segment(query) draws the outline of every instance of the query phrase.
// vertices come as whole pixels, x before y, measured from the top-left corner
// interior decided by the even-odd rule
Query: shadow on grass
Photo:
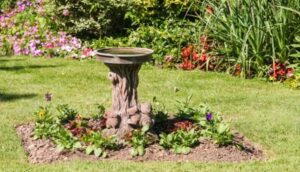
[[[37,96],[37,94],[22,94],[6,93],[0,92],[0,102],[4,102],[15,101],[19,99],[29,99]]]
[[[63,65],[31,65],[27,66],[9,66],[11,67],[4,66],[0,66],[0,70],[9,71],[16,71],[28,69],[34,69],[49,68],[53,68],[60,67]]]
[[[5,57],[5,58],[0,56],[0,63],[5,62],[9,62],[20,61],[24,61],[27,59],[9,59]]]

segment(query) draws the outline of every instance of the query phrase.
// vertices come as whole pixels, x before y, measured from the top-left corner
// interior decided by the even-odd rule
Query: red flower
[[[202,54],[200,58],[200,61],[205,62],[208,60],[209,56],[206,54]]]
[[[212,13],[213,15],[214,10],[211,6],[207,6],[206,11],[207,13],[211,15]]]
[[[199,55],[195,52],[193,52],[193,61],[198,61],[199,59]]]
[[[288,76],[289,78],[293,76],[294,74],[293,75],[294,70],[292,68],[288,68],[286,71],[287,78]]]

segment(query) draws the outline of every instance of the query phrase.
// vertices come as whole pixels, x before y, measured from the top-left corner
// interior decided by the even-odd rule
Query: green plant
[[[45,106],[47,107],[39,107],[39,109],[35,114],[36,118],[34,134],[35,139],[48,138],[52,139],[56,144],[59,151],[66,149],[70,150],[74,150],[81,147],[80,143],[77,139],[73,137],[71,133],[61,126],[57,121],[50,111],[49,106]]]
[[[201,20],[205,21],[206,25],[205,30],[211,38],[218,42],[217,48],[217,52],[225,57],[228,67],[227,71],[233,74],[236,74],[244,78],[248,78],[256,76],[265,76],[269,65],[274,63],[275,59],[282,61],[290,60],[289,57],[292,52],[291,47],[292,42],[299,30],[299,25],[300,19],[298,15],[281,7],[290,8],[295,10],[299,10],[300,6],[297,0],[292,0],[288,1],[282,0],[272,0],[274,1],[260,0],[255,1],[247,0],[237,0],[233,1],[225,0],[220,3],[205,1],[215,9],[213,13],[205,17],[199,16]]]
[[[172,58],[173,63],[177,61],[180,55],[180,49],[181,47],[194,42],[194,37],[198,32],[197,24],[193,22],[187,21],[171,18],[170,18],[163,21],[153,25],[147,26],[149,25],[143,25],[134,31],[133,30],[129,36],[128,44],[131,46],[143,47],[152,48],[154,52],[153,58],[155,59],[157,64],[163,64],[166,55],[173,57]]]
[[[190,104],[191,98],[192,100],[192,95],[190,95],[184,100],[183,101],[177,100],[177,110],[178,110],[176,114],[174,115],[178,118],[183,119],[187,119],[192,120],[198,122],[210,111],[210,107],[206,104],[201,104],[197,107],[192,107]]]
[[[107,154],[105,150],[110,149],[115,149],[118,147],[117,142],[115,137],[104,138],[99,132],[92,132],[87,135],[83,137],[83,141],[87,144],[87,147],[85,149],[87,155],[88,153],[88,155],[93,153],[95,156],[100,157],[107,157]]]
[[[74,120],[78,114],[79,113],[75,110],[71,108],[70,108],[68,104],[64,104],[62,105],[58,105],[57,107],[58,113],[59,111],[58,119],[60,122],[60,123],[64,124],[68,122],[69,121]]]
[[[145,148],[148,144],[149,142],[149,138],[147,137],[147,133],[150,128],[150,126],[148,125],[144,125],[142,129],[138,130],[134,130],[132,133],[132,135],[129,141],[129,143],[132,147],[131,151],[130,152],[132,156],[141,156],[145,154]]]
[[[99,104],[97,106],[98,112],[91,117],[94,119],[102,119],[104,115],[105,111],[105,107],[103,105]]]
[[[169,134],[163,133],[159,135],[160,139],[159,144],[165,148],[170,149],[172,149],[175,153],[180,154],[188,154],[191,150],[192,147],[199,143],[199,139],[200,135],[199,132],[194,129],[189,130],[191,131],[187,131],[179,130],[175,132],[173,132]]]
[[[125,0],[103,0],[99,1],[89,0],[80,1],[64,0],[55,0],[53,2],[56,8],[55,8],[53,13],[55,13],[58,25],[69,33],[75,35],[80,38],[84,39],[93,38],[99,38],[105,35],[111,35],[120,33],[124,32],[124,28],[126,28],[127,24],[124,19],[126,9],[128,8],[128,2]]]
[[[221,146],[225,146],[231,144],[233,141],[233,134],[231,133],[229,125],[227,123],[223,122],[223,118],[221,117],[219,113],[215,113],[210,111],[211,112],[206,113],[206,116],[199,119],[199,124],[201,128],[201,135],[204,137],[213,139],[215,143]]]
[[[53,133],[57,131],[58,126],[54,119],[54,118],[50,111],[49,106],[43,107],[42,106],[34,113],[35,117],[35,126],[34,135],[35,139],[43,138],[47,138],[51,137]]]
[[[231,133],[229,125],[224,122],[223,123],[223,119],[219,113],[213,112],[207,104],[200,104],[198,107],[194,108],[189,105],[190,104],[191,96],[189,96],[183,101],[176,101],[180,104],[176,107],[178,107],[178,112],[174,115],[177,117],[182,119],[186,119],[194,121],[198,124],[201,129],[201,136],[213,139],[216,144],[221,145],[227,145],[232,143],[233,141],[233,134]]]
[[[57,149],[60,151],[62,151],[66,149],[69,150],[74,150],[82,147],[82,145],[80,141],[76,138],[67,130],[61,126],[60,126],[58,127],[57,127],[55,132],[52,133],[51,138],[55,143],[57,145]]]

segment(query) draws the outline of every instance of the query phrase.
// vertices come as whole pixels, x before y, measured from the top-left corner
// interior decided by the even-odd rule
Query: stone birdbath
[[[146,103],[138,104],[138,94],[137,89],[139,82],[138,73],[143,63],[150,61],[153,50],[148,49],[144,48],[107,48],[98,50],[96,56],[97,60],[103,62],[109,69],[108,78],[112,83],[112,106],[111,110],[106,112],[104,116],[106,119],[106,133],[110,135],[114,134],[121,138],[132,131],[135,128],[141,127],[147,125],[153,125],[153,121],[151,117],[152,109],[150,103]]]

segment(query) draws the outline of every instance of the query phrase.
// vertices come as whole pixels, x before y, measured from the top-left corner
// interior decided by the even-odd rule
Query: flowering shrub
[[[274,81],[284,81],[288,78],[289,78],[293,77],[294,73],[293,75],[294,71],[293,68],[287,66],[290,64],[287,62],[283,63],[278,59],[277,58],[270,68],[269,73],[268,71],[269,79],[269,80]]]
[[[13,8],[6,11],[0,15],[0,53],[3,55],[10,55],[8,54],[17,55],[46,56],[48,57],[59,56],[70,56],[76,58],[85,58],[95,54],[88,48],[83,48],[81,40],[75,37],[73,37],[65,32],[57,32],[51,30],[55,26],[52,21],[54,17],[45,12],[48,7],[47,4],[41,0],[34,1],[22,0],[16,2],[16,6]]]
[[[208,70],[213,70],[217,67],[220,60],[220,58],[210,55],[212,47],[213,49],[214,43],[208,39],[207,35],[204,35],[200,37],[200,46],[198,47],[193,46],[195,45],[190,45],[182,49],[180,54],[181,58],[181,63],[179,67],[185,70],[191,70],[196,68]]]
[[[108,35],[124,32],[127,24],[124,20],[125,12],[128,6],[128,0],[103,0],[99,1],[91,0],[78,1],[70,0],[54,0],[53,3],[55,7],[52,12],[56,15],[56,23],[62,28],[69,33],[78,37],[82,39],[93,38],[98,38],[103,36]]]

